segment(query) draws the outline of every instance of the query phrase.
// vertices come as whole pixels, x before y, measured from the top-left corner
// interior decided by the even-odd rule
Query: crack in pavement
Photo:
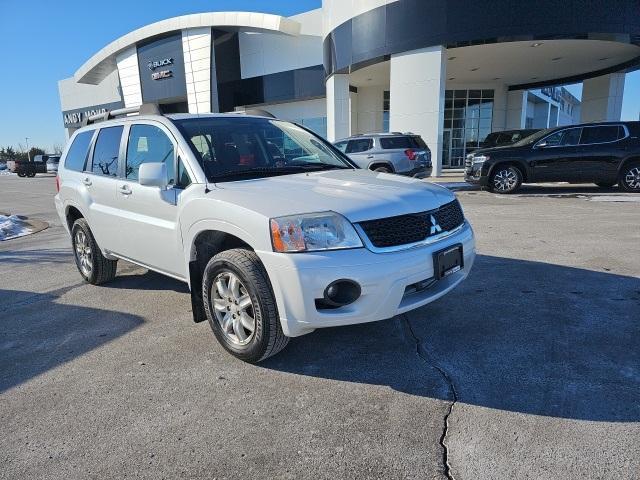
[[[449,448],[447,443],[447,439],[449,427],[449,419],[451,416],[458,399],[456,388],[450,375],[430,358],[421,344],[421,340],[416,335],[406,314],[402,314],[399,318],[404,322],[409,333],[415,342],[417,355],[428,365],[438,371],[445,380],[451,393],[452,401],[449,406],[447,413],[444,418],[444,425],[442,434],[439,442],[443,450],[443,463],[446,477],[450,480],[455,480],[449,460]]]

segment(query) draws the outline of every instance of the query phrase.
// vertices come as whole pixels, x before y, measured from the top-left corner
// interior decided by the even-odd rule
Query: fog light
[[[361,296],[361,287],[357,282],[345,279],[341,279],[331,283],[325,288],[324,293],[323,303],[330,307],[336,308],[348,305],[356,301]]]

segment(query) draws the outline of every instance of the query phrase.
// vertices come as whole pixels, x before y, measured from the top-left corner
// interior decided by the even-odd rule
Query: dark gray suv
[[[430,176],[432,171],[431,153],[427,145],[419,135],[408,133],[395,133],[380,133],[357,135],[339,141],[334,144],[339,150],[348,155],[351,160],[361,168],[381,172],[394,173],[421,178]]]

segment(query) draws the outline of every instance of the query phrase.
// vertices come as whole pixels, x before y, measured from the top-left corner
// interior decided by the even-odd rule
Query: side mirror
[[[166,166],[164,163],[156,162],[144,163],[139,167],[138,178],[140,185],[158,187],[162,190],[166,189],[169,184]]]

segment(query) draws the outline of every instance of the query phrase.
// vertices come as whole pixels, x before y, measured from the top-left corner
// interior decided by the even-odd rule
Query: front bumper
[[[488,178],[486,175],[482,175],[482,164],[478,165],[467,166],[465,169],[465,173],[464,178],[465,182],[472,184],[479,185],[485,187],[488,185]]]
[[[274,291],[284,333],[289,336],[299,336],[320,328],[371,322],[389,318],[422,306],[439,298],[454,288],[468,275],[475,258],[475,242],[471,226],[465,222],[464,227],[451,236],[432,244],[392,253],[373,253],[365,248],[337,251],[294,254],[283,254],[272,252],[257,252],[269,275]],[[434,278],[433,253],[455,244],[463,244],[464,264],[463,269],[433,284],[428,288],[415,293],[406,292],[408,286]],[[362,287],[361,296],[352,304],[332,310],[318,310],[314,301],[323,297],[324,290],[328,284],[339,279],[349,279],[357,282]]]

